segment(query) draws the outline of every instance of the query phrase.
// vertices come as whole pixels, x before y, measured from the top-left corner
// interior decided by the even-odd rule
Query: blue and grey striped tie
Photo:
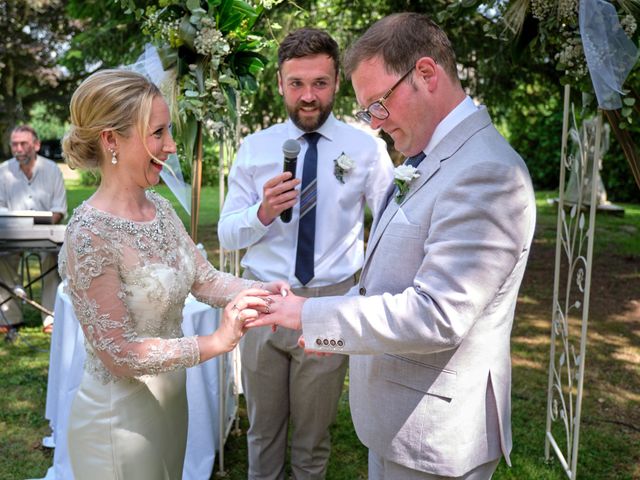
[[[308,144],[308,148],[304,158],[300,200],[300,214],[298,230],[298,239],[296,256],[295,275],[304,286],[314,277],[314,257],[317,190],[317,143],[321,135],[315,131],[304,135]]]

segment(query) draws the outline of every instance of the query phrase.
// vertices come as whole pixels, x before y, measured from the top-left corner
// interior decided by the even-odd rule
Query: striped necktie
[[[304,138],[309,143],[304,159],[300,200],[300,214],[298,230],[298,238],[296,256],[295,275],[304,286],[314,277],[314,257],[317,192],[317,143],[321,136],[317,131],[304,134]]]

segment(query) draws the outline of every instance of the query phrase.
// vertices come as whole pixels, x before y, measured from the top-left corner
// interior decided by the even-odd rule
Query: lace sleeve
[[[230,274],[218,271],[210,264],[195,247],[193,247],[196,265],[196,277],[191,292],[199,301],[203,302],[215,307],[223,307],[228,303],[242,290],[262,285],[261,283],[249,280],[242,279]]]
[[[69,294],[86,339],[100,360],[111,374],[117,377],[133,377],[158,373],[199,364],[200,355],[196,337],[168,339],[160,338],[141,338],[136,332],[126,304],[123,300],[124,296],[119,270],[123,257],[122,248],[116,248],[108,241],[85,228],[70,234],[65,243],[65,267]]]
[[[191,293],[197,300],[215,307],[223,307],[228,303],[241,291],[245,289],[262,285],[263,283],[242,279],[227,273],[221,272],[211,265],[202,255],[186,231],[182,223],[175,212],[171,208],[171,213],[174,218],[173,220],[179,230],[179,233],[192,251],[192,256],[195,260],[195,277],[194,282],[191,288]]]

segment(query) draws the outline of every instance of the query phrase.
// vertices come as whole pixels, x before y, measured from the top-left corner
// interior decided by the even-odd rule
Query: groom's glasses
[[[374,118],[381,120],[384,120],[388,118],[390,114],[389,110],[385,107],[384,103],[386,102],[393,92],[408,75],[413,72],[415,66],[412,66],[410,70],[405,73],[380,99],[372,103],[365,109],[359,111],[355,113],[356,118],[370,125],[372,120]]]

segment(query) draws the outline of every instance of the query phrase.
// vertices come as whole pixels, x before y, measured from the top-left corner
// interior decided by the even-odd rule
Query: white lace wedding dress
[[[199,350],[195,337],[184,338],[181,330],[182,308],[189,291],[199,300],[215,306],[223,306],[251,283],[217,271],[200,255],[169,203],[157,194],[148,191],[147,196],[156,206],[156,218],[148,222],[135,222],[100,211],[85,203],[76,209],[67,227],[65,242],[60,255],[60,273],[67,281],[67,290],[84,332],[87,356],[83,378],[72,407],[68,430],[70,458],[76,480],[92,479],[155,480],[181,478],[186,443],[187,417],[185,368],[199,363]]]

